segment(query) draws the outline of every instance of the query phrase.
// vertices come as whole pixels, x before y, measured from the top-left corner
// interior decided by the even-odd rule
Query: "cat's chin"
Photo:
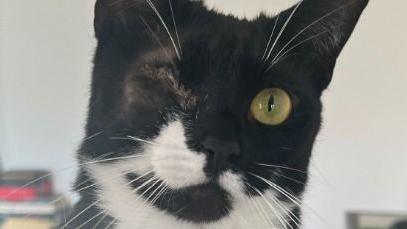
[[[162,193],[159,198],[155,198],[153,193],[143,188],[138,191],[138,196],[142,195],[146,201],[152,199],[155,201],[147,201],[152,205],[157,208],[184,221],[187,221],[195,223],[210,223],[215,222],[229,215],[232,208],[232,201],[229,193],[218,184],[215,182],[209,182],[207,183],[188,187],[180,189],[170,189]],[[139,184],[134,183],[132,188],[137,189]],[[129,176],[128,179],[132,179]]]

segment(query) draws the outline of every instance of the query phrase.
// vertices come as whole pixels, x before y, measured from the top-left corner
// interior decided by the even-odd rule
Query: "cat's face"
[[[157,216],[169,223],[180,222],[195,225],[238,222],[242,225],[299,224],[299,204],[307,179],[307,170],[314,140],[319,129],[321,118],[320,95],[330,82],[336,59],[352,31],[367,0],[306,0],[274,17],[262,16],[252,21],[242,20],[207,10],[200,1],[174,0],[97,0],[95,25],[98,45],[95,61],[89,119],[87,129],[89,138],[81,145],[81,158],[106,161],[85,166],[84,173],[92,177],[97,184],[102,207],[108,209],[111,215],[126,224],[126,219],[133,217],[139,222]],[[238,219],[254,210],[264,224],[252,224]],[[153,228],[153,223],[143,222]]]

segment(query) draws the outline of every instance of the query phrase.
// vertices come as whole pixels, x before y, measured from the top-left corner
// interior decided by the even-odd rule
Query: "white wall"
[[[407,102],[406,98],[407,72],[406,68],[407,52],[407,31],[405,10],[407,2],[402,0],[386,1],[372,0],[360,22],[359,26],[339,60],[332,86],[324,96],[325,108],[325,123],[316,148],[314,158],[314,165],[319,169],[321,174],[330,182],[326,185],[313,181],[308,196],[308,201],[333,228],[344,228],[343,221],[343,210],[380,210],[407,211]],[[312,229],[314,224],[309,223],[308,229]]]
[[[4,169],[19,168],[48,168],[57,171],[74,163],[74,154],[82,135],[83,121],[86,108],[90,75],[92,51],[92,42],[91,23],[92,7],[90,2],[81,0],[66,0],[62,1],[48,0],[29,1],[25,0],[1,0],[1,20],[2,24],[0,32],[1,100],[1,156]],[[58,186],[59,190],[67,190],[75,170],[57,173]]]
[[[3,36],[1,36],[4,25],[3,17],[5,9],[3,1],[0,1],[0,172],[2,168],[1,161],[2,163],[1,156],[3,151],[4,153],[5,149],[5,132],[3,128],[5,120],[3,116],[4,112],[4,92],[3,85],[4,87],[3,78],[3,60],[3,56],[2,52],[3,48]]]
[[[404,11],[407,7],[407,2],[403,0],[384,1],[372,0],[351,40],[339,60],[332,86],[324,96],[325,108],[325,123],[317,144],[312,165],[313,177],[306,198],[307,203],[319,216],[312,213],[307,214],[306,229],[344,229],[344,211],[349,210],[407,210],[407,105],[405,94],[407,82],[407,72],[405,68],[407,56],[407,16]],[[92,17],[92,1],[76,0],[0,0],[0,112],[0,150],[4,168],[19,168],[29,166],[36,168],[50,168],[56,171],[73,163],[73,156],[81,136],[87,101],[93,43],[91,23]],[[274,6],[271,0],[252,0],[249,5],[246,0],[211,0],[220,8],[226,7],[250,15],[257,11],[253,8]],[[66,190],[74,173],[70,171],[58,174],[60,190]],[[285,0],[274,0],[281,4],[286,4]]]

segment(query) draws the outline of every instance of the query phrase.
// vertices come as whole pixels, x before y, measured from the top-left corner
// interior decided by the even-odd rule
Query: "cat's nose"
[[[211,137],[209,137],[202,141],[202,146],[204,147],[204,151],[207,155],[207,164],[205,168],[207,175],[212,177],[217,175],[221,172],[227,170],[234,161],[240,156],[241,150],[240,145],[235,141],[229,141],[221,140]]]

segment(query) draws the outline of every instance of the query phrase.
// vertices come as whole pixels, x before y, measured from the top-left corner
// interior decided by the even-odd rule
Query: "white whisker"
[[[249,194],[249,198],[250,196],[253,200],[253,202],[252,202],[254,206],[257,210],[259,214],[261,214],[265,221],[269,226],[270,223],[271,227],[271,228],[275,228],[275,226],[272,219],[269,218],[267,213],[264,208],[263,205],[259,205],[256,200],[257,199],[253,198],[251,194]],[[251,185],[249,183],[245,182],[245,183],[249,188]]]
[[[60,229],[64,229],[65,228],[70,224],[73,222],[80,216],[89,210],[93,207],[94,207],[102,201],[100,200],[96,200],[98,201],[95,201],[91,204],[85,208],[76,215],[73,217],[60,228]]]
[[[79,164],[79,166],[88,165],[90,165],[100,163],[111,162],[120,160],[131,159],[146,157],[145,155],[134,155],[130,156],[123,156],[106,159],[100,160],[94,160],[90,159],[90,161]]]
[[[270,197],[275,204],[282,210],[297,227],[299,227],[300,221],[297,216],[284,206],[280,203],[280,202],[276,197],[270,196]],[[290,225],[288,221],[287,223]]]
[[[182,48],[179,35],[176,22],[175,17],[174,9],[173,8],[172,4],[172,0],[169,0],[169,4],[170,8],[173,21],[174,28],[178,44],[178,45],[180,52],[182,58],[183,53],[182,52]]]
[[[158,191],[158,193],[160,192],[162,187],[163,187],[164,183],[157,179],[157,181],[152,185],[151,186],[152,188],[157,185],[158,185],[150,194],[145,200],[144,203],[145,204],[147,205],[150,201],[152,206],[153,204],[152,200],[151,203],[150,200]],[[161,183],[161,184],[158,183],[162,182]]]
[[[162,42],[160,40],[158,36],[153,30],[149,24],[147,22],[142,16],[139,16],[140,19],[143,23],[147,29],[150,33],[153,38],[158,44],[164,52],[164,53],[167,57],[170,62],[171,60],[171,64],[175,66],[175,64],[172,60],[172,57],[168,51],[164,46]]]
[[[168,187],[163,183],[165,182],[162,182],[160,190],[152,200],[150,201],[151,205],[154,205],[159,198],[168,190]]]
[[[251,175],[261,180],[267,184],[271,187],[276,190],[282,194],[299,207],[301,207],[301,201],[296,197],[282,188],[277,185],[271,181],[270,181],[267,179],[253,173],[248,173]]]
[[[48,173],[29,182],[19,187],[15,190],[12,192],[8,193],[5,197],[5,198],[9,197],[13,195],[19,191],[25,188],[38,182],[43,179],[53,176],[56,173],[61,173],[72,169],[76,169],[78,166],[85,165],[95,164],[101,162],[105,162],[123,159],[130,158],[136,158],[141,156],[132,156],[130,157],[120,157],[109,159],[99,160],[87,162],[79,164],[77,164],[67,167],[63,168],[56,172],[52,172]],[[113,153],[107,153],[109,154],[104,154],[106,155],[111,154]]]
[[[96,133],[92,135],[91,135],[83,140],[84,141],[88,141],[98,136],[104,132],[102,131]]]
[[[283,225],[284,229],[288,229],[286,223],[288,224],[288,223],[284,217],[279,213],[278,212],[274,207],[268,200],[260,190],[255,187],[251,186],[253,185],[248,184],[251,189],[253,190],[263,199],[266,204],[272,211],[280,223]]]
[[[287,26],[294,15],[295,13],[303,2],[305,0],[302,0],[298,3],[297,3],[295,7],[289,16],[281,29],[274,42],[271,48],[266,57],[265,61],[267,61],[270,57],[272,53],[273,52],[276,45],[283,33],[287,27]]]
[[[250,172],[249,174],[261,180],[280,193],[293,203],[300,208],[303,206],[306,207],[316,216],[323,222],[327,225],[329,225],[316,211],[296,197],[295,196],[271,181],[267,179],[255,174]]]
[[[152,9],[156,15],[159,19],[164,28],[169,36],[170,39],[172,43],[175,50],[177,56],[179,60],[181,60],[181,56],[179,51],[176,45],[175,41],[172,36],[170,31],[167,26],[158,10],[155,6],[151,0],[145,0]]]
[[[307,172],[305,171],[300,170],[288,167],[276,165],[265,164],[263,163],[258,163],[258,165],[268,167],[275,168],[284,169],[297,172],[305,174],[307,174]]]
[[[65,228],[70,224],[76,219],[87,211],[93,207],[94,207],[102,201],[103,200],[98,200],[92,203],[92,204],[85,208],[63,225],[60,229],[64,229]],[[133,180],[126,184],[127,185],[129,185],[134,182],[153,172],[154,171],[150,171],[140,176],[136,179]],[[125,171],[124,173],[120,173],[118,176],[110,177],[110,179],[115,178],[121,177],[122,175],[126,173]],[[89,223],[91,221],[90,219]],[[81,226],[83,226],[82,224]]]
[[[106,211],[102,211],[100,212],[89,219],[77,227],[76,228],[76,229],[80,229],[81,228],[92,221],[93,220],[100,216],[100,215],[105,214]]]
[[[128,136],[129,139],[145,143],[153,145],[158,145],[158,144],[152,141],[150,141],[136,137],[132,136]]]
[[[112,226],[118,222],[118,220],[117,219],[113,219],[110,224],[109,224],[104,228],[107,229],[108,229]]]
[[[275,62],[276,58],[293,42],[296,38],[302,34],[311,27],[328,17],[335,13],[344,9],[355,3],[355,1],[352,1],[339,7],[329,12],[317,19],[301,30],[288,41],[283,47],[276,55],[273,59],[271,63]]]
[[[97,228],[103,221],[104,220],[105,220],[108,215],[108,213],[107,215],[108,211],[103,211],[104,213],[102,214],[104,214],[99,221],[95,223],[95,225],[91,228],[93,229],[97,229]]]
[[[273,59],[271,64],[267,70],[268,71],[283,58],[291,51],[298,47],[299,46],[322,35],[328,32],[329,31],[324,31],[310,37],[306,39],[305,39],[300,42],[297,43],[290,48],[286,51],[280,55],[281,50],[278,54],[277,54],[275,58]]]
[[[278,14],[278,15],[275,22],[270,36],[265,50],[263,55],[261,59],[262,62],[264,62],[269,48],[273,37],[274,35],[275,30],[279,20],[281,14]]]
[[[298,184],[305,185],[305,183],[298,180],[284,175],[278,172],[276,173],[277,177],[281,177],[294,182]]]

